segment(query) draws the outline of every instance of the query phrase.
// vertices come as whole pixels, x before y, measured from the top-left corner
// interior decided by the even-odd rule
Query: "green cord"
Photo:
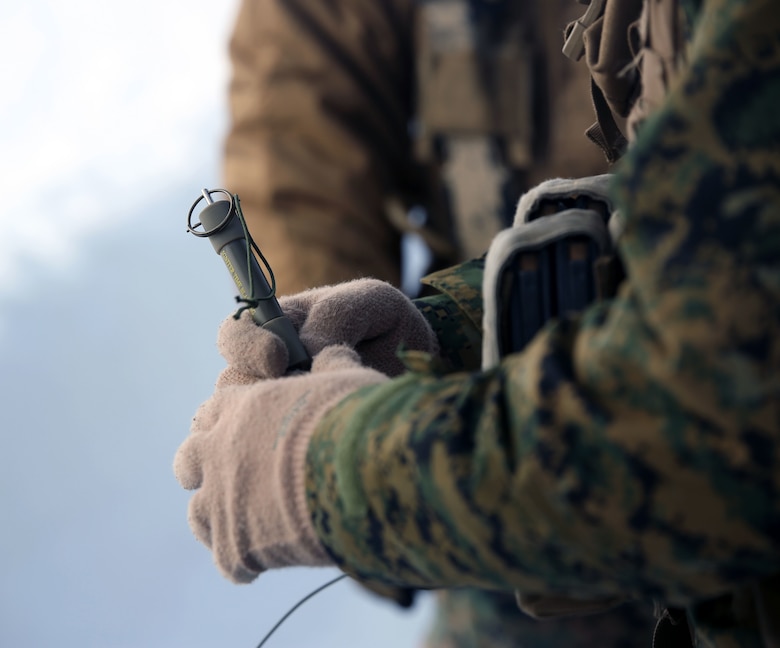
[[[270,265],[261,251],[254,241],[248,229],[245,218],[242,211],[239,198],[237,194],[233,194],[232,199],[235,207],[235,211],[243,230],[246,243],[246,255],[247,273],[249,277],[249,295],[254,295],[253,274],[251,271],[252,265],[252,250],[254,250],[264,265],[270,280],[270,289],[267,295],[260,297],[254,297],[244,298],[240,296],[236,296],[236,302],[244,304],[233,315],[234,319],[239,319],[241,315],[245,310],[249,310],[258,306],[259,302],[274,298],[276,293],[276,282],[274,274]]]

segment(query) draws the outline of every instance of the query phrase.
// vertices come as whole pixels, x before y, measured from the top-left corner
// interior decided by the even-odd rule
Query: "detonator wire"
[[[245,218],[241,209],[239,198],[237,194],[233,194],[224,189],[209,190],[204,188],[189,210],[187,221],[187,231],[200,238],[207,238],[216,234],[226,228],[235,215],[238,219],[242,229],[245,243],[246,259],[246,273],[248,284],[248,296],[243,298],[240,294],[235,297],[236,301],[245,304],[234,313],[233,318],[239,319],[243,311],[257,308],[260,302],[274,299],[276,292],[276,281],[272,268],[250,234]],[[217,225],[207,231],[200,221],[194,224],[192,220],[194,212],[199,203],[204,199],[208,205],[214,204],[212,194],[224,194],[229,200],[230,204],[226,214]],[[345,578],[346,574],[341,575],[323,584],[305,596],[283,615],[261,640],[256,648],[262,648],[274,633],[297,609],[314,596],[327,588]],[[266,295],[258,297],[254,297],[254,284],[252,268],[252,256],[253,250],[265,268],[269,281],[269,289]]]
[[[258,645],[257,648],[262,648],[268,640],[281,625],[290,616],[302,605],[311,598],[320,592],[341,580],[347,577],[346,573],[339,576],[327,582],[311,592],[299,601],[289,610],[284,615],[269,631],[263,638]]]

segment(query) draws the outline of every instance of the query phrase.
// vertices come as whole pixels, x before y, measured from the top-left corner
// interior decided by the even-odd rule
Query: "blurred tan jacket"
[[[224,179],[226,188],[240,196],[250,231],[274,269],[280,294],[294,293],[312,286],[333,283],[363,275],[400,283],[400,230],[389,216],[388,204],[424,204],[433,212],[441,177],[435,164],[421,163],[408,129],[417,112],[419,8],[414,0],[242,0],[230,45],[233,74],[230,87],[231,122],[225,150]],[[533,135],[537,144],[522,177],[529,187],[548,177],[592,175],[606,170],[602,154],[581,135],[592,121],[587,68],[567,60],[560,53],[566,23],[582,14],[582,7],[572,0],[548,0],[528,4],[534,11],[532,30],[537,37],[532,68],[542,75],[531,87],[533,111],[545,121]],[[459,261],[460,252],[454,244],[441,246],[438,262],[447,265]],[[433,218],[440,240],[452,244],[453,233],[446,223]]]

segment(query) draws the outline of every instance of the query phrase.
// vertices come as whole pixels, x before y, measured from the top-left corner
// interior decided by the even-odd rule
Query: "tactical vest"
[[[410,127],[415,156],[430,194],[422,201],[428,213],[427,232],[421,232],[435,254],[441,256],[448,250],[441,244],[454,230],[459,261],[481,256],[497,233],[511,224],[517,199],[523,192],[540,181],[566,173],[577,177],[606,172],[606,165],[580,135],[587,126],[587,97],[581,92],[587,81],[587,71],[560,56],[564,24],[577,15],[578,8],[565,0],[416,0],[415,35],[415,117]],[[439,233],[432,241],[429,232]]]
[[[614,247],[622,228],[619,213],[613,211],[606,185],[608,176],[575,180],[552,180],[527,193],[519,203],[513,227],[496,237],[487,255],[483,286],[484,308],[483,368],[495,366],[504,355],[520,351],[549,319],[580,311],[597,299],[611,296],[622,279],[622,267]],[[601,147],[610,163],[619,159],[645,119],[657,109],[675,83],[685,58],[687,22],[677,0],[592,0],[582,17],[568,26],[564,53],[575,60],[584,56],[591,74],[592,97],[597,120],[586,135]],[[724,609],[735,619],[748,616],[757,621],[766,646],[780,646],[780,575],[747,585],[734,593],[695,605],[694,614],[708,618],[707,608]],[[655,648],[688,648],[695,644],[685,609],[659,609],[653,644]],[[518,598],[521,607],[541,616],[561,608],[561,601],[531,596]]]
[[[622,226],[619,213],[615,212],[607,188],[609,174],[576,180],[558,179],[546,181],[524,195],[519,202],[512,227],[496,236],[487,255],[483,290],[485,301],[483,367],[494,366],[503,356],[521,350],[546,321],[581,311],[595,300],[613,296],[624,274],[614,248]],[[582,18],[568,25],[563,53],[574,60],[585,56],[592,80],[591,86],[597,120],[586,134],[603,149],[610,161],[618,160],[644,119],[658,107],[672,85],[684,58],[683,17],[677,0],[592,0]]]
[[[518,2],[474,0],[426,0],[420,2],[416,24],[417,113],[414,133],[417,156],[422,160],[431,160],[436,156],[436,138],[443,135],[493,135],[505,141],[507,159],[510,166],[527,167],[532,160],[534,62],[535,56],[528,11]]]
[[[614,211],[607,187],[612,176],[608,174],[579,180],[555,179],[545,182],[523,195],[518,205],[513,226],[499,234],[490,246],[486,259],[483,286],[484,311],[482,363],[485,370],[497,365],[502,357],[522,350],[547,321],[581,312],[596,300],[613,296],[624,275],[614,246],[621,229],[620,215]]]
[[[533,159],[533,111],[534,55],[528,20],[522,3],[499,0],[417,0],[415,24],[415,117],[410,129],[416,158],[423,170],[429,195],[424,199],[428,222],[422,234],[431,250],[440,257],[447,251],[439,239],[450,237],[453,248],[449,253],[451,263],[484,254],[493,236],[508,224],[507,219],[522,187],[512,192],[513,169],[526,169]]]
[[[646,117],[658,108],[677,78],[679,69],[685,60],[685,31],[687,22],[677,0],[591,0],[583,17],[567,26],[567,35],[563,53],[574,61],[584,57],[592,78],[591,89],[596,121],[585,134],[603,150],[609,162],[614,162],[623,154],[629,141],[633,140],[639,127]]]

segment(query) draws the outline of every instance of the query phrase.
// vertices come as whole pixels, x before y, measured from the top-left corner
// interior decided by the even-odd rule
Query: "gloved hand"
[[[298,565],[326,565],[332,563],[316,535],[305,500],[305,458],[309,440],[320,419],[339,401],[361,387],[388,380],[385,375],[362,366],[356,353],[345,346],[327,346],[314,357],[311,373],[267,379],[281,374],[287,364],[286,348],[279,337],[254,325],[247,315],[237,322],[226,342],[221,329],[219,344],[229,364],[218,379],[214,394],[195,414],[189,435],[176,454],[173,471],[183,488],[197,490],[189,504],[189,522],[196,537],[213,551],[215,562],[224,575],[236,582],[250,582],[265,569]]]
[[[376,279],[358,279],[349,282],[307,290],[298,294],[279,298],[280,306],[298,331],[303,344],[312,356],[331,344],[345,344],[355,349],[364,364],[390,376],[400,375],[406,369],[396,353],[401,345],[406,350],[422,351],[434,355],[438,353],[438,341],[429,324],[407,296],[390,284]]]
[[[423,351],[432,354],[438,353],[438,340],[428,323],[408,297],[388,283],[373,279],[360,279],[340,284],[312,289],[295,295],[279,298],[280,306],[293,324],[310,354],[314,355],[329,345],[340,343],[357,349],[364,364],[390,376],[400,375],[406,369],[395,353],[401,345],[406,350]],[[246,310],[237,321],[232,315],[221,324],[217,340],[218,350],[229,363],[220,380],[236,384],[250,384],[257,380],[284,376],[288,362],[288,352],[280,339],[257,327]],[[370,592],[394,601],[403,607],[409,607],[413,600],[413,590],[371,582],[361,582]]]

